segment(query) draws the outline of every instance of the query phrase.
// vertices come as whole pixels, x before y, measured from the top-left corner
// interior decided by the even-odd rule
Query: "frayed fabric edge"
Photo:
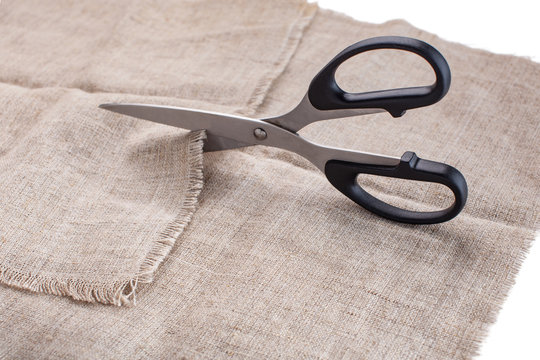
[[[301,13],[295,22],[291,24],[285,41],[276,62],[276,66],[271,68],[259,81],[250,98],[246,109],[241,109],[239,112],[246,116],[251,116],[255,114],[264,101],[268,92],[274,83],[285,70],[291,59],[295,53],[306,29],[311,23],[319,8],[316,3],[306,3],[303,6]]]
[[[138,283],[149,283],[153,281],[154,273],[165,258],[169,253],[177,240],[191,220],[192,216],[196,209],[199,194],[203,186],[203,142],[206,137],[206,130],[199,130],[201,131],[192,132],[189,136],[188,160],[190,168],[188,179],[188,189],[181,209],[175,220],[169,224],[161,234],[160,238],[155,241],[140,267],[136,278],[127,283],[122,290],[118,305],[136,303],[136,290]]]
[[[136,290],[139,283],[143,284],[152,282],[156,271],[165,258],[167,256],[185,228],[191,220],[192,216],[196,209],[199,195],[203,187],[203,147],[206,134],[205,130],[190,132],[188,144],[188,160],[190,168],[187,182],[189,186],[180,211],[174,221],[169,224],[153,244],[140,267],[136,277],[125,284],[119,292],[114,304],[119,306],[136,304]]]
[[[61,280],[34,274],[26,274],[15,271],[0,265],[0,283],[21,289],[61,296],[68,296],[76,300],[95,303],[111,304],[119,306],[136,305],[136,291],[138,283],[150,283],[156,270],[171,250],[177,240],[191,219],[197,205],[198,196],[203,186],[203,141],[206,137],[205,130],[189,133],[188,150],[188,159],[190,168],[187,180],[188,189],[180,211],[174,221],[170,223],[155,241],[140,267],[135,278],[121,282],[102,284],[74,279]]]
[[[2,267],[0,267],[0,283],[16,288],[60,296],[69,296],[76,300],[90,302],[98,302],[106,304],[122,305],[129,301],[122,295],[122,291],[126,287],[125,283],[118,283],[111,287],[109,283],[101,286],[83,281],[70,279],[63,281],[59,281],[58,279],[46,278],[39,275],[25,274]]]

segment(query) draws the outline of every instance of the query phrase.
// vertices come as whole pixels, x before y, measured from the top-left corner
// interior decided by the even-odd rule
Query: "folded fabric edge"
[[[6,285],[21,289],[61,296],[69,296],[76,300],[88,302],[97,302],[105,304],[111,304],[119,306],[135,304],[137,283],[151,283],[154,274],[158,267],[169,253],[177,240],[190,221],[197,205],[198,197],[203,186],[203,141],[206,137],[206,130],[200,130],[189,134],[188,143],[188,162],[190,167],[187,178],[187,184],[188,188],[180,210],[177,216],[154,241],[150,250],[140,267],[135,278],[125,281],[109,284],[98,284],[94,282],[88,282],[77,279],[68,279],[63,281],[55,278],[50,278],[35,274],[22,273],[0,265],[0,284]]]

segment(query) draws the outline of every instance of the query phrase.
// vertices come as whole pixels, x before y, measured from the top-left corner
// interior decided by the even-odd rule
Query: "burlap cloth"
[[[180,217],[190,225],[167,238],[168,249],[150,271],[155,281],[137,288],[137,305],[117,307],[17,289],[6,285],[0,286],[0,356],[11,358],[43,357],[81,358],[224,358],[471,358],[499,310],[538,225],[538,104],[540,100],[540,65],[524,59],[492,54],[447,42],[400,21],[373,26],[299,2],[91,2],[73,5],[3,1],[0,10],[1,81],[0,160],[2,187],[1,233],[30,234],[37,246],[22,237],[1,239],[0,265],[17,272],[23,258],[50,258],[69,270],[61,273],[51,264],[22,263],[39,272],[42,264],[50,275],[84,279],[92,290],[101,280],[124,295],[105,299],[95,295],[78,298],[114,303],[133,303],[133,284],[140,276],[140,263],[170,224]],[[262,117],[287,111],[301,99],[313,75],[336,53],[357,40],[378,35],[402,35],[420,38],[434,45],[447,57],[454,77],[449,95],[435,106],[411,111],[398,121],[386,114],[318,123],[302,131],[302,135],[319,142],[398,156],[411,149],[423,158],[446,162],[459,168],[468,180],[470,195],[465,211],[449,223],[413,227],[384,220],[347,201],[307,160],[281,150],[260,147],[204,154],[204,184],[195,213],[193,203],[185,204],[192,172],[197,179],[198,161],[188,162],[189,153],[200,160],[200,136],[108,113],[94,108],[102,101],[139,101],[190,106]],[[383,51],[346,64],[338,76],[346,88],[362,90],[427,82],[429,71],[417,58]],[[417,198],[428,204],[440,203],[442,195],[428,186],[416,191],[408,185],[393,186],[388,198],[400,205],[417,206]],[[109,204],[109,210],[86,220],[70,209],[95,210],[92,204]],[[386,181],[365,179],[372,192],[383,191]],[[36,228],[35,214],[45,214],[52,220]],[[10,282],[16,286],[55,293],[50,288]],[[112,199],[93,198],[87,184]],[[13,240],[32,247],[27,253],[11,244]],[[40,198],[40,189],[49,189],[48,197]],[[75,291],[55,292],[77,297]],[[71,256],[62,265],[61,253]],[[60,208],[42,206],[56,202]],[[86,270],[73,274],[74,266]]]

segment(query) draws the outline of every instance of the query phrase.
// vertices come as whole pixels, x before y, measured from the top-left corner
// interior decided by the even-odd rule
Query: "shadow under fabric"
[[[537,105],[540,100],[540,65],[521,58],[497,55],[450,43],[399,20],[379,25],[364,23],[299,2],[221,2],[152,4],[141,1],[111,28],[104,44],[110,51],[94,54],[94,61],[69,62],[76,72],[15,66],[28,56],[24,41],[0,39],[1,46],[12,50],[0,66],[2,90],[11,101],[2,107],[1,130],[8,133],[14,120],[34,111],[27,119],[52,119],[48,136],[65,138],[51,127],[58,121],[68,133],[73,122],[99,124],[99,140],[108,143],[114,155],[130,164],[133,176],[158,176],[149,159],[167,157],[169,147],[189,144],[183,131],[109,114],[93,108],[101,101],[143,101],[264,117],[285,112],[299,101],[314,74],[337,52],[360,39],[381,35],[399,35],[419,38],[435,46],[448,59],[453,77],[449,94],[437,105],[409,112],[397,120],[386,114],[324,122],[302,129],[302,135],[323,143],[394,155],[410,149],[424,157],[454,165],[466,176],[470,190],[468,203],[460,215],[448,223],[429,226],[412,226],[390,222],[363,210],[337,192],[318,171],[299,156],[276,149],[260,147],[204,154],[204,185],[190,223],[156,271],[153,282],[138,289],[136,306],[108,306],[19,290],[3,285],[0,289],[0,356],[18,357],[159,358],[171,357],[204,358],[472,358],[505,298],[538,226],[538,200]],[[342,81],[356,91],[394,86],[387,81],[400,77],[405,85],[426,83],[426,71],[408,57],[385,52],[371,55],[362,65],[343,69]],[[427,204],[438,204],[442,195],[436,191],[398,187],[389,195],[397,205],[408,206],[420,198]],[[45,159],[71,159],[70,170],[79,158],[94,159],[95,153],[84,154],[85,147],[65,142],[64,158],[50,150]],[[2,26],[12,26],[32,10],[23,4],[5,4]],[[94,17],[101,27],[113,22],[90,4],[81,4],[76,16]],[[214,18],[218,28],[199,37],[180,32],[183,26],[201,31]],[[206,55],[188,67],[181,60],[193,55],[193,48]],[[386,183],[367,180],[366,186],[376,193],[385,189]],[[22,227],[20,222],[10,224],[10,213],[3,213],[1,226]],[[51,37],[67,31],[50,19]],[[37,31],[25,41],[39,44],[43,31]],[[2,145],[2,157],[21,150]],[[133,227],[126,216],[117,228]],[[39,178],[63,180],[70,173]],[[33,229],[38,240],[49,232]],[[118,192],[118,197],[130,199],[135,194]],[[129,238],[117,243],[130,250]],[[63,191],[50,191],[50,196],[62,197]],[[1,257],[0,265],[17,259]],[[5,141],[22,136],[15,131]],[[85,33],[68,33],[77,40]]]

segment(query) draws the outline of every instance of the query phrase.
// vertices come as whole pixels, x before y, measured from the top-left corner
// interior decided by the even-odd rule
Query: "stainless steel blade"
[[[168,125],[184,128],[190,130],[195,130],[206,129],[199,120],[193,119],[202,113],[198,110],[193,110],[185,108],[176,108],[160,106],[139,104],[111,104],[101,104],[99,107],[110,111]],[[204,142],[204,146],[203,150],[207,152],[233,149],[253,145],[213,134],[207,131],[207,136]],[[175,120],[175,116],[182,120]],[[186,117],[187,113],[191,115]]]
[[[101,104],[101,108],[115,112],[163,124],[191,130],[197,130],[206,129],[211,138],[220,137],[228,140],[221,140],[224,146],[235,146],[234,142],[241,146],[256,145],[262,145],[276,147],[297,153],[310,161],[323,172],[327,161],[332,159],[337,160],[356,162],[366,164],[389,165],[398,165],[400,158],[328,147],[315,144],[292,132],[271,123],[255,119],[185,108],[167,106],[140,104]]]
[[[257,122],[258,120],[223,114],[193,109],[167,106],[140,104],[101,104],[100,108],[130,116],[147,120],[154,122],[186,129],[191,130],[198,130],[205,129],[207,132],[207,138],[205,141],[204,151],[216,151],[249,146],[254,144],[251,133],[240,131],[240,133],[246,133],[247,139],[239,137],[239,127],[248,126],[251,130],[250,120]],[[252,140],[248,142],[242,140]]]
[[[249,144],[240,142],[236,140],[214,135],[207,133],[204,142],[203,152],[210,152],[234,149],[251,146],[254,144]]]
[[[207,129],[205,130],[220,129],[225,133],[229,133],[228,129],[232,123],[242,123],[246,120],[253,120],[246,118],[195,109],[167,106],[146,104],[124,103],[99,104],[99,107],[110,111],[163,124],[190,130],[198,130]]]

